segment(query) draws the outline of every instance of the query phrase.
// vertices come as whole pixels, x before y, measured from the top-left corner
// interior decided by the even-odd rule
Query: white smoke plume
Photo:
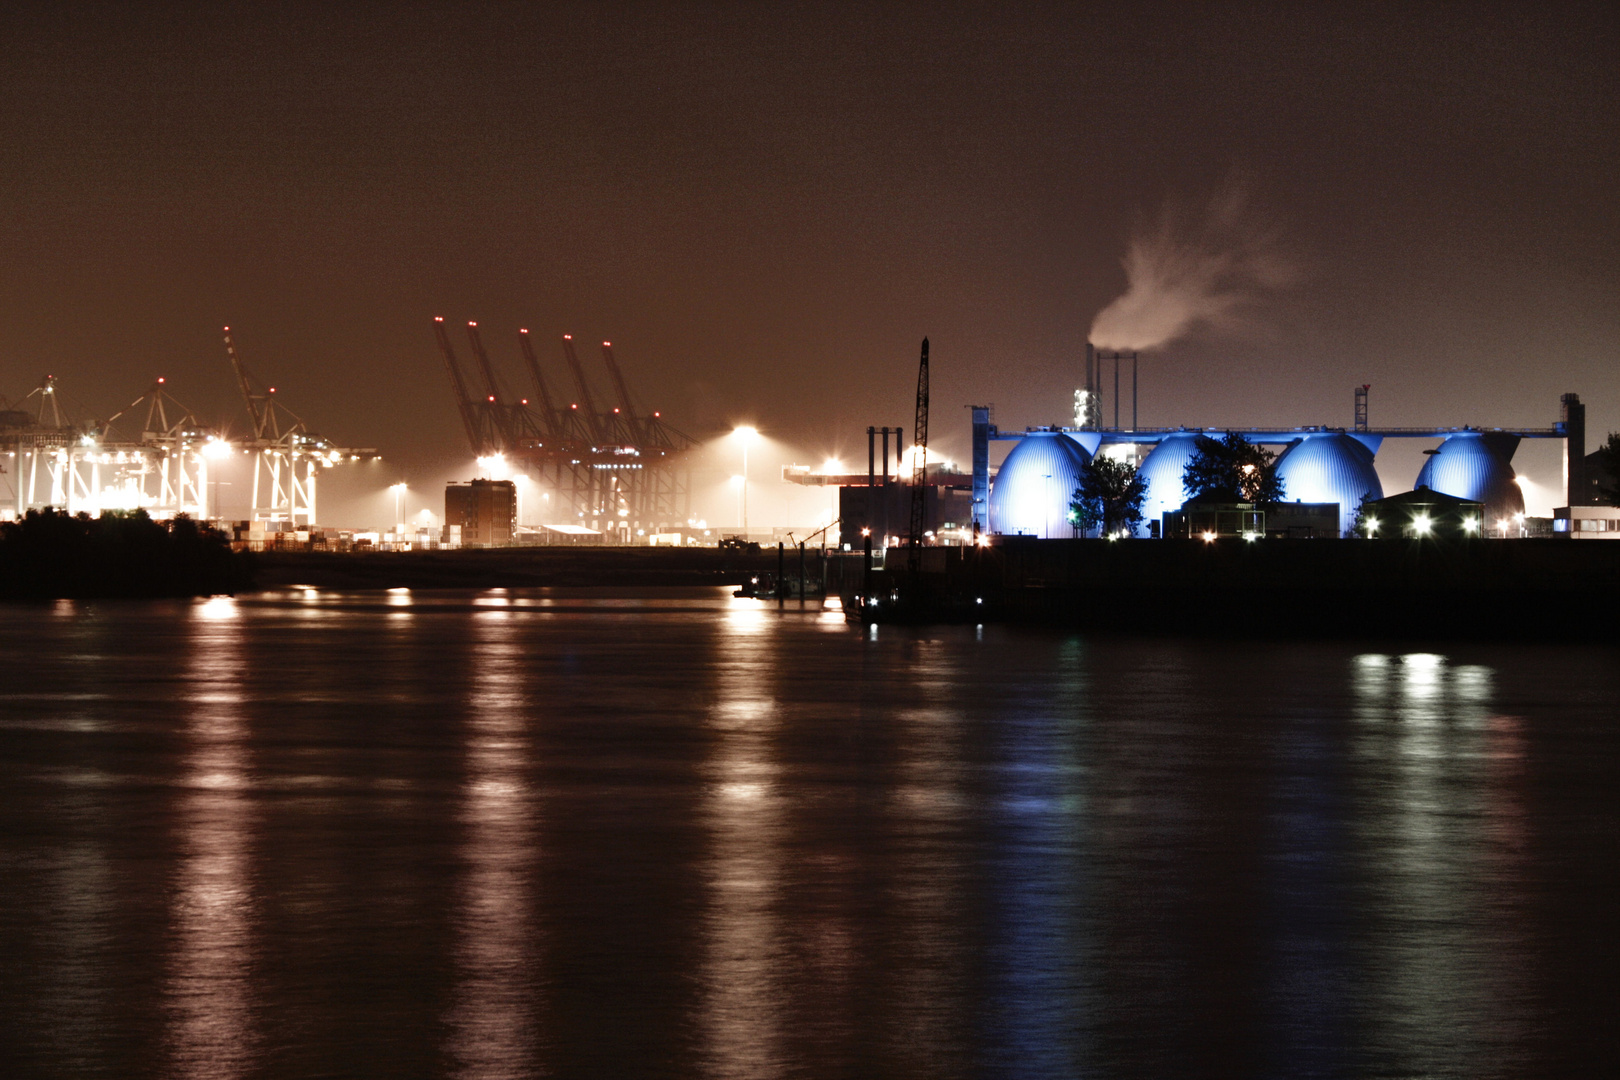
[[[1269,294],[1292,284],[1300,276],[1299,264],[1284,251],[1279,228],[1261,219],[1251,206],[1246,183],[1233,179],[1203,208],[1189,208],[1171,200],[1155,222],[1136,231],[1123,261],[1127,290],[1095,316],[1089,341],[1103,349],[1142,350],[1162,346],[1200,327],[1230,332],[1252,329],[1255,306]]]

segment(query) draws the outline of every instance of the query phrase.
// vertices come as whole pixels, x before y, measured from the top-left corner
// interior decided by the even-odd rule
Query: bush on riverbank
[[[168,522],[153,521],[143,509],[130,512],[106,511],[95,519],[84,513],[72,515],[48,509],[28,512],[20,521],[0,523],[0,598],[13,599],[192,596],[232,593],[251,584],[249,557],[232,552],[225,534],[182,515]]]

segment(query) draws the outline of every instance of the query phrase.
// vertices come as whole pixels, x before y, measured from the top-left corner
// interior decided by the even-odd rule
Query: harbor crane
[[[446,336],[442,319],[435,320],[435,331],[469,443],[477,459],[502,452],[511,466],[551,489],[551,508],[560,523],[590,526],[626,539],[631,532],[684,522],[690,515],[690,483],[685,454],[695,443],[663,419],[661,412],[636,410],[626,377],[608,340],[602,342],[604,363],[617,404],[602,409],[571,334],[561,335],[563,357],[577,397],[566,399],[547,378],[528,327],[518,331],[519,349],[538,406],[523,400],[509,404],[500,388],[498,368],[478,339],[476,324],[471,324],[473,351],[484,385],[483,401],[477,400]]]
[[[224,341],[254,433],[244,447],[255,457],[250,517],[255,521],[284,522],[295,527],[316,523],[317,470],[331,467],[340,461],[377,458],[376,449],[338,448],[320,435],[310,432],[302,419],[278,401],[275,386],[268,386],[254,376],[244,364],[229,327],[224,327]]]

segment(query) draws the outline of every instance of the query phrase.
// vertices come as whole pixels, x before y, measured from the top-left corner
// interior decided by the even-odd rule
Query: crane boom
[[[922,342],[917,391],[914,427],[915,444],[909,536],[908,569],[914,574],[921,570],[921,549],[926,520],[926,451],[928,439],[929,381],[929,340],[925,337]]]
[[[510,408],[502,402],[493,366],[479,336],[477,322],[468,321],[467,331],[472,350],[482,375],[486,392],[486,399],[479,407],[479,411],[489,417],[488,426],[499,435],[502,450],[513,449],[518,443]]]
[[[467,390],[463,376],[448,337],[442,317],[435,317],[435,332],[457,399],[458,406],[470,444],[475,456],[482,456],[489,452],[481,434],[476,410]]]
[[[535,385],[548,431],[548,436],[561,437],[558,422],[557,410],[540,367],[527,329],[520,329],[519,336],[521,350],[532,379]]]
[[[264,406],[268,396],[254,392],[251,378],[241,360],[234,343],[230,329],[227,325],[224,329],[224,343],[235,373],[253,429],[255,438],[260,439],[265,437],[265,425],[269,415]]]
[[[586,423],[592,433],[592,437],[602,442],[603,428],[583,367],[577,355],[571,335],[566,334],[562,336],[565,356],[580,393],[580,401],[586,414]]]
[[[622,424],[630,436],[630,441],[638,445],[645,441],[641,423],[634,411],[626,382],[612,352],[612,345],[610,341],[602,341],[602,348],[604,361],[615,387],[620,406],[620,416]]]

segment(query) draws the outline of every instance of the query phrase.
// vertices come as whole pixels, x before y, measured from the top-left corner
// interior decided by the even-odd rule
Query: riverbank
[[[1509,640],[1620,640],[1620,544],[1543,540],[1437,542],[1433,540],[1345,541],[1149,541],[1045,540],[1013,536],[985,549],[925,550],[921,575],[874,571],[866,617],[876,622],[998,621],[1053,624],[1133,632],[1226,636],[1313,637],[1380,635]],[[861,584],[845,579],[845,606],[855,611]]]
[[[743,585],[754,575],[777,570],[777,555],[774,550],[753,554],[707,548],[647,547],[515,547],[511,548],[355,553],[268,551],[255,554],[254,586],[262,590],[304,585],[343,590],[402,588],[512,588],[558,586],[698,586]]]

